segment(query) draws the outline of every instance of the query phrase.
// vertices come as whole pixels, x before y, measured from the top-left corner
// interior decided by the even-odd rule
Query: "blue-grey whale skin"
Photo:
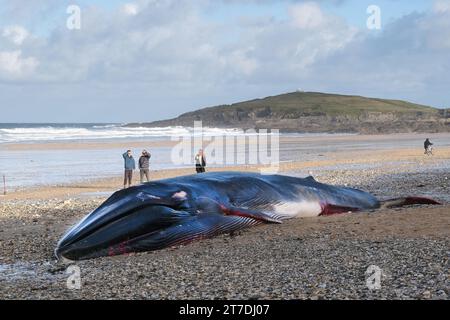
[[[380,202],[369,193],[355,189],[335,186],[319,183],[311,177],[301,178],[277,175],[262,175],[255,173],[217,172],[186,176],[151,182],[116,192],[100,206],[67,232],[59,242],[55,251],[57,257],[72,260],[79,260],[137,252],[156,250],[192,241],[238,230],[263,223],[278,223],[288,218],[315,216],[354,211],[375,209],[380,207]]]

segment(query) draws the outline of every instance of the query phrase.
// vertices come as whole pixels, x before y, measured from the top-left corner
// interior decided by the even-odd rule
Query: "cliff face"
[[[450,132],[450,110],[432,108],[402,101],[375,99],[361,97],[298,92],[283,95],[233,104],[207,108],[184,114],[174,119],[142,124],[130,124],[134,126],[142,125],[155,127],[176,126],[193,126],[194,121],[202,121],[204,126],[210,127],[231,128],[279,129],[283,132],[311,132],[315,133],[330,132],[346,132],[372,134],[381,133],[424,132]]]

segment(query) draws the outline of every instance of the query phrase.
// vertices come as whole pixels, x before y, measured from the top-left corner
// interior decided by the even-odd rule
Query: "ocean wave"
[[[49,126],[17,127],[0,128],[0,143],[23,142],[82,140],[103,140],[135,138],[137,139],[146,138],[152,138],[173,137],[189,135],[202,135],[206,136],[229,135],[233,135],[244,134],[240,130],[236,129],[205,128],[200,132],[188,127],[156,127],[152,128],[144,127],[126,127],[121,125],[111,124],[106,125],[94,125],[89,127]]]

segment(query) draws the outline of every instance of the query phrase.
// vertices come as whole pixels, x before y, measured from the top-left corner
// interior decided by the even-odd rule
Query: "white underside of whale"
[[[281,203],[274,206],[274,210],[275,214],[281,216],[285,218],[296,218],[315,217],[319,216],[322,212],[322,208],[319,202],[315,201],[303,201],[296,202],[291,202]]]

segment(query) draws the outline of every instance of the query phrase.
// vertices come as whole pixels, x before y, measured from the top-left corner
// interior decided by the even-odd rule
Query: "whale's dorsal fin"
[[[312,182],[317,182],[317,180],[311,175],[310,175],[304,179]]]

